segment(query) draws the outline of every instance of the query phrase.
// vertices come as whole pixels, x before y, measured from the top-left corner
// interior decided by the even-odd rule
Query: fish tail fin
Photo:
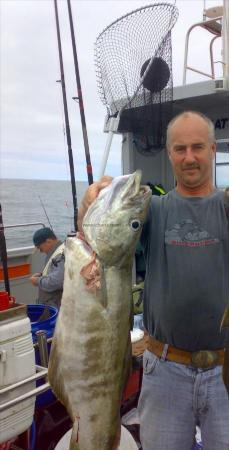
[[[76,417],[74,423],[73,422],[73,426],[70,443],[69,450],[79,450],[79,442],[78,444],[79,438],[79,417]]]

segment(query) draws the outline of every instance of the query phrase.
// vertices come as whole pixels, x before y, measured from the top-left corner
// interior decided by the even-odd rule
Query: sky
[[[0,0],[0,84],[1,96],[0,119],[0,178],[51,179],[69,179],[69,169],[61,86],[57,81],[60,77],[60,72],[53,0]],[[112,22],[128,12],[154,2],[117,0],[113,1],[107,0],[71,0],[82,91],[90,151],[95,180],[98,176],[108,134],[103,132],[106,109],[99,97],[96,81],[94,59],[94,44],[99,33]],[[76,180],[87,180],[85,157],[79,108],[78,103],[71,99],[77,95],[74,66],[66,0],[58,0],[60,26],[65,76],[75,173]],[[202,19],[204,0],[177,0],[176,5],[179,11],[179,18],[172,32],[174,85],[182,84],[185,33],[192,24]],[[202,55],[206,53],[206,35],[201,29],[192,40],[192,51],[189,61],[205,71],[208,66]],[[113,140],[106,172],[114,176],[121,175],[121,135],[116,135]],[[198,81],[204,79],[200,75],[190,74],[187,82]],[[216,6],[215,0],[206,0],[206,7]],[[220,48],[216,42],[214,49],[220,53]]]

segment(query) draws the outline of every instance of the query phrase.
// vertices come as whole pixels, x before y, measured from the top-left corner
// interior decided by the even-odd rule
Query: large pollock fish
[[[151,194],[150,188],[140,185],[141,173],[138,171],[133,174],[113,179],[112,183],[101,191],[98,197],[89,208],[83,220],[84,241],[79,234],[76,238],[68,238],[66,243],[64,287],[60,310],[54,334],[49,362],[48,377],[55,394],[65,406],[73,422],[73,428],[69,450],[114,450],[118,447],[120,424],[120,406],[123,389],[128,376],[128,357],[131,351],[130,332],[132,309],[132,265],[135,249],[150,202]]]

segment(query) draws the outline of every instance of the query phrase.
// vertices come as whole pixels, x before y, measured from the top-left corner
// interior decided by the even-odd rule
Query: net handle
[[[111,146],[113,138],[114,133],[113,131],[109,131],[103,156],[99,173],[99,179],[103,176],[104,176],[108,159]]]
[[[116,117],[118,118],[112,118],[110,119],[108,136],[107,137],[105,149],[103,155],[99,173],[99,180],[105,173],[106,167],[108,159],[111,146],[115,130],[117,130],[117,126],[119,121],[120,114]]]

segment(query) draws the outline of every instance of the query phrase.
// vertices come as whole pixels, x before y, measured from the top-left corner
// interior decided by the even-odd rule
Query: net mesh
[[[172,102],[172,63],[171,40],[171,30],[178,18],[178,10],[174,5],[166,3],[156,3],[138,9],[127,14],[114,22],[99,35],[95,43],[95,61],[98,90],[103,104],[107,107],[109,117],[114,117],[121,113],[120,127],[124,130],[146,133],[148,128],[156,130],[158,123],[153,124],[151,115],[160,114],[160,123],[163,115],[162,105],[165,104],[164,113],[169,114],[168,104]],[[158,135],[156,140],[160,140],[161,131],[157,131]]]

